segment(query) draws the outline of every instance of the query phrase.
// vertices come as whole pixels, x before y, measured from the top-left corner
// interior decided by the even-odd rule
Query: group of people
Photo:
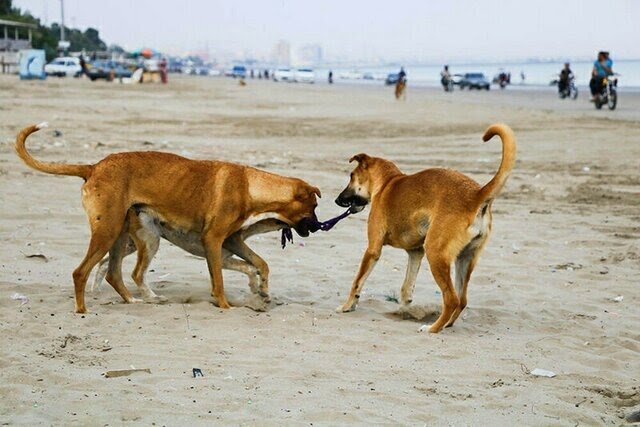
[[[614,74],[613,69],[613,62],[608,51],[599,51],[596,61],[594,61],[589,85],[592,97],[591,101],[597,101],[603,88],[603,83],[606,78]],[[574,75],[568,61],[559,73],[558,86],[559,93],[564,92],[569,86],[574,77]]]

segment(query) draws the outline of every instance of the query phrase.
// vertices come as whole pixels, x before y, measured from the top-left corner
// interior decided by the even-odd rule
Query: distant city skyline
[[[640,1],[618,0],[606,4],[596,0],[508,2],[496,0],[453,0],[446,2],[409,0],[397,5],[386,2],[327,0],[313,3],[269,0],[236,2],[193,0],[179,4],[145,0],[125,1],[65,0],[65,24],[69,27],[98,29],[104,41],[131,49],[148,46],[170,54],[203,53],[222,60],[251,58],[268,62],[276,56],[284,57],[284,50],[276,55],[276,45],[284,43],[289,45],[289,60],[341,62],[371,62],[433,63],[523,60],[529,58],[592,58],[598,50],[609,50],[616,59],[640,59],[640,27],[636,24],[640,15]],[[60,22],[60,0],[13,0],[14,6],[27,10],[46,23]]]

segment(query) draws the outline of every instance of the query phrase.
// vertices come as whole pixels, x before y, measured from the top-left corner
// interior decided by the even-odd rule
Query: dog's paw
[[[436,324],[432,324],[429,328],[429,332],[434,334],[438,333],[443,329],[442,327],[438,327]]]
[[[214,298],[213,299],[212,303],[216,306],[221,309],[231,309],[233,308],[226,300],[220,301],[218,299]]]
[[[269,294],[268,293],[263,291],[259,291],[258,294],[261,298],[262,296],[263,301],[267,303],[271,302],[271,298]]]
[[[349,304],[347,303],[336,308],[336,312],[341,313],[343,313],[355,311],[356,305],[357,304]]]
[[[143,297],[145,303],[154,304],[163,304],[168,302],[168,298],[162,295],[153,294],[155,295],[151,295],[145,296]]]

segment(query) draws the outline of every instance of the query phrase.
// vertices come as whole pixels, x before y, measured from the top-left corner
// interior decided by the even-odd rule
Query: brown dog
[[[354,155],[349,161],[357,161],[358,165],[351,174],[350,182],[336,200],[337,204],[344,207],[351,206],[353,211],[360,211],[371,201],[371,208],[368,221],[368,245],[347,301],[336,310],[342,312],[355,310],[364,283],[380,256],[382,247],[388,245],[406,250],[409,257],[406,275],[401,291],[401,304],[406,305],[411,303],[416,278],[425,252],[433,277],[442,291],[443,301],[442,313],[428,331],[437,333],[445,326],[452,326],[467,303],[467,287],[472,272],[491,231],[491,204],[504,185],[515,162],[516,144],[514,134],[508,126],[496,123],[486,130],[483,138],[485,142],[499,134],[503,144],[502,160],[496,175],[484,187],[457,171],[436,168],[427,170],[411,175],[404,175],[391,161],[362,154]],[[450,267],[455,260],[456,278],[455,289],[451,280]]]
[[[298,234],[305,237],[315,230],[310,228],[316,221],[315,210],[320,191],[300,179],[280,176],[242,165],[218,161],[195,161],[169,153],[153,152],[133,152],[112,154],[94,165],[78,165],[46,163],[34,159],[26,150],[25,143],[28,136],[47,124],[26,127],[17,135],[16,150],[20,158],[30,167],[51,174],[78,176],[85,180],[82,189],[82,201],[89,220],[91,236],[87,254],[73,274],[77,314],[86,312],[84,293],[87,279],[94,266],[109,252],[114,264],[107,275],[110,283],[126,302],[136,302],[122,281],[119,263],[128,240],[127,217],[131,208],[144,211],[177,233],[197,235],[200,239],[209,268],[213,296],[220,308],[230,308],[224,293],[222,273],[223,258],[222,253],[225,240],[243,228],[248,228],[266,219],[276,219],[295,229]]]

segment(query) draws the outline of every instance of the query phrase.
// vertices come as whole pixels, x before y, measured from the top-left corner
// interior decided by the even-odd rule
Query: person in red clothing
[[[159,66],[159,70],[161,79],[161,81],[164,85],[168,83],[167,62],[166,58],[163,57],[160,62]]]

